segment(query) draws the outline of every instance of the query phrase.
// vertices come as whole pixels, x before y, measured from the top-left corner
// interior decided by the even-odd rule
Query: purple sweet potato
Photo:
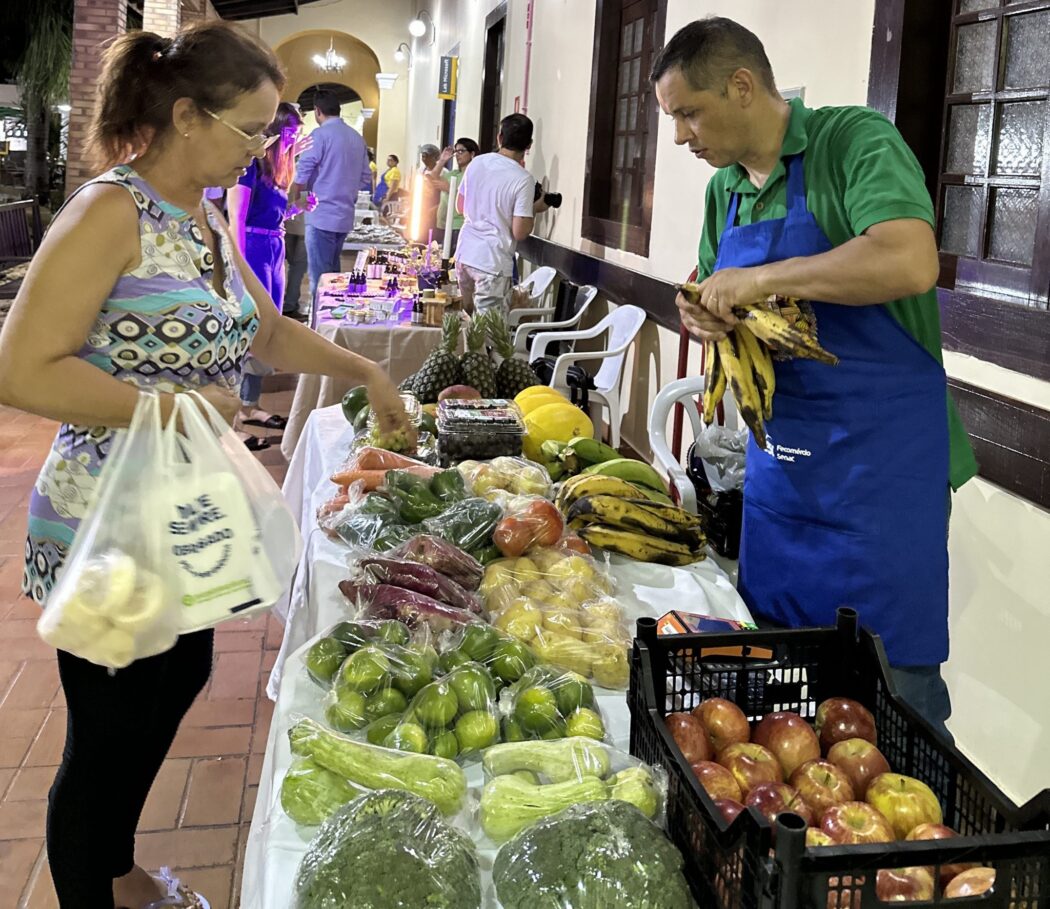
[[[388,559],[405,560],[430,566],[455,582],[468,591],[476,591],[480,585],[484,574],[484,569],[481,563],[465,552],[447,541],[428,534],[419,534],[393,549],[387,555]]]
[[[476,620],[475,614],[446,604],[416,591],[387,584],[360,584],[347,580],[339,583],[340,591],[361,610],[361,618],[381,620],[397,619],[412,627],[425,622],[433,631],[441,631],[454,625],[465,624]]]
[[[371,557],[361,561],[360,565],[379,583],[392,585],[415,591],[452,606],[479,614],[482,612],[482,604],[476,595],[467,591],[456,582],[431,566],[426,564],[380,557]]]

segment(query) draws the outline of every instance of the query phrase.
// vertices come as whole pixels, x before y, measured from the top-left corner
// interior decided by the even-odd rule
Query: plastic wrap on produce
[[[492,549],[492,535],[503,515],[501,507],[476,496],[462,500],[453,504],[439,514],[422,521],[422,526],[426,533],[443,539],[469,553],[484,556],[486,550]]]
[[[682,872],[683,856],[658,827],[631,803],[618,800],[607,800],[577,805],[532,824],[500,848],[493,865],[493,882],[503,909],[600,909],[694,909],[695,905]]]
[[[291,752],[294,756],[310,758],[314,763],[353,784],[368,789],[394,789],[403,790],[429,800],[446,816],[454,815],[464,807],[467,790],[466,776],[454,761],[430,755],[400,751],[355,740],[340,734],[309,718],[302,717],[293,722],[288,733]]]
[[[549,472],[540,465],[522,458],[498,457],[488,461],[464,461],[457,466],[475,496],[495,500],[501,495],[515,495],[553,497],[553,486]]]
[[[430,566],[456,582],[469,591],[477,591],[484,574],[484,568],[478,560],[442,538],[427,534],[420,533],[415,535],[402,544],[396,547],[388,554],[390,558],[410,561]]]
[[[396,619],[413,626],[424,623],[437,630],[471,621],[476,616],[473,612],[452,606],[416,591],[388,584],[370,584],[346,579],[339,584],[340,590],[358,614],[369,619]]]
[[[318,830],[299,867],[295,882],[295,909],[421,909],[481,909],[481,887],[479,863],[473,843],[461,832],[447,825],[432,804],[421,798],[396,790],[380,790],[361,796],[338,810]]]
[[[496,844],[504,843],[533,824],[576,804],[617,800],[631,803],[651,821],[662,822],[667,790],[667,775],[661,768],[653,768],[622,752],[589,738],[573,737],[552,741],[543,740],[506,743],[494,746],[485,752],[483,760],[486,781],[480,797],[478,819],[481,830]]]
[[[501,708],[504,714],[504,739],[511,742],[538,739],[550,740],[570,736],[582,736],[598,740],[605,738],[606,733],[605,724],[597,705],[593,688],[588,680],[582,675],[547,664],[540,663],[527,670],[516,682],[501,693]]]
[[[379,488],[385,480],[387,472],[391,470],[404,470],[423,479],[427,479],[439,472],[439,468],[428,465],[414,458],[371,446],[366,446],[351,452],[344,462],[331,475],[332,482],[339,486],[348,486],[356,482],[361,483],[364,491],[372,491]]]
[[[563,547],[534,549],[522,557],[497,561],[488,565],[479,591],[484,598],[487,616],[494,626],[528,645],[539,660],[594,680],[600,686],[613,688],[625,688],[629,677],[628,652],[632,636],[624,609],[613,594],[614,586],[603,566],[591,558]]]
[[[388,584],[415,591],[452,606],[478,614],[482,613],[482,604],[479,597],[433,567],[419,563],[393,558],[370,556],[359,561],[358,566],[377,583]]]

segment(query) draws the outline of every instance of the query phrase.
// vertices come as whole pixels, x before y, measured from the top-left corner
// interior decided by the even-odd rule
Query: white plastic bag
[[[95,500],[85,517],[37,627],[41,637],[55,647],[109,668],[120,669],[137,659],[165,652],[173,646],[179,633],[180,615],[172,574],[166,570],[161,526],[150,506],[155,490],[164,484],[164,441],[158,396],[151,392],[142,392],[129,428],[116,434],[100,476]]]
[[[182,633],[207,628],[234,617],[243,617],[271,607],[289,585],[303,545],[296,523],[278,487],[262,465],[246,449],[216,409],[198,394],[176,396],[176,410],[183,433],[176,433],[174,419],[165,431],[169,464],[168,481],[154,492],[155,515],[162,521],[166,552],[178,583]]]
[[[696,439],[693,455],[701,459],[708,482],[714,492],[726,492],[743,488],[748,433],[747,429],[735,430],[713,424],[705,428]]]

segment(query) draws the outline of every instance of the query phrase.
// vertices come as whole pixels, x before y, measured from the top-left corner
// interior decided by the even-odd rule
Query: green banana
[[[704,558],[704,552],[695,552],[685,545],[656,538],[640,533],[631,532],[598,524],[584,527],[579,530],[579,535],[590,544],[640,561],[679,566],[691,564]]]
[[[762,402],[762,415],[764,420],[769,420],[772,416],[772,404],[775,387],[775,377],[772,360],[768,350],[744,324],[738,324],[734,331],[737,336],[738,346],[745,349],[750,360]]]
[[[726,384],[726,375],[718,354],[717,346],[712,341],[704,341],[705,355],[705,381],[702,399],[703,403],[703,418],[705,425],[710,425],[714,420],[717,406],[724,395]]]
[[[740,414],[754,435],[756,444],[764,450],[766,443],[766,436],[762,419],[762,401],[750,367],[750,362],[745,349],[738,349],[732,334],[717,342],[721,360],[726,371],[728,383],[732,389]]]
[[[584,437],[575,437],[566,444],[563,453],[563,457],[571,452],[585,467],[618,459],[622,457],[617,450],[597,439]]]
[[[757,305],[745,309],[741,314],[741,320],[753,332],[756,337],[766,343],[772,350],[792,357],[812,359],[834,366],[839,362],[837,357],[824,349],[814,340],[801,332],[787,322],[781,315],[763,307]]]
[[[540,447],[543,456],[549,462],[553,462],[560,459],[567,445],[560,441],[551,439],[543,442]]]
[[[650,465],[638,460],[621,457],[590,466],[583,471],[582,475],[592,475],[597,474],[619,478],[633,484],[655,490],[665,495],[667,491],[667,486],[660,474]]]
[[[642,505],[619,497],[606,495],[595,495],[579,498],[570,508],[567,516],[573,528],[593,524],[603,524],[610,527],[636,532],[644,531],[666,539],[674,539],[685,535],[685,528],[664,519]]]

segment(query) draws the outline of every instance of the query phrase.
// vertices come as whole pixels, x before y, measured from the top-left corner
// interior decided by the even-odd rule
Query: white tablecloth
[[[328,478],[344,458],[353,434],[338,405],[314,411],[309,417],[289,467],[283,491],[294,514],[300,515],[305,547],[290,597],[276,608],[286,623],[284,642],[270,680],[270,694],[276,701],[244,864],[241,909],[289,909],[294,875],[313,831],[302,831],[285,815],[279,804],[280,784],[291,759],[286,733],[298,716],[310,714],[321,720],[319,689],[306,674],[301,660],[311,640],[331,625],[347,617],[345,602],[336,585],[346,576],[347,548],[328,539],[316,526],[315,509],[336,491]],[[610,559],[610,571],[616,581],[617,595],[631,618],[662,615],[674,606],[716,617],[745,621],[751,618],[727,575],[711,558],[683,570],[641,563],[615,556]],[[626,751],[629,744],[629,719],[624,691],[597,689],[597,700],[606,722],[610,745]],[[480,764],[467,768],[470,786],[482,784]],[[483,868],[491,862],[491,854],[482,853]]]

